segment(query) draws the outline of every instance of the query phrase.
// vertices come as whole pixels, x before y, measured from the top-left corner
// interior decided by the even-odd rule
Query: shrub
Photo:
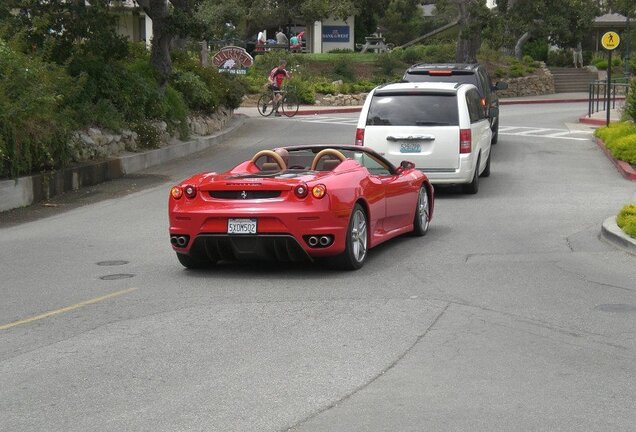
[[[390,52],[382,53],[377,56],[376,62],[382,74],[386,77],[393,77],[393,71],[397,68],[403,68],[406,66],[400,60],[397,55]]]
[[[563,50],[559,49],[557,50],[553,50],[548,52],[547,59],[546,63],[550,66],[565,67],[573,65],[573,61],[572,54],[567,50]]]
[[[600,70],[606,70],[608,67],[608,60],[602,59],[593,64]]]
[[[534,60],[547,61],[548,57],[548,51],[549,47],[548,42],[544,39],[534,39],[524,44],[523,49],[523,54],[531,56]]]
[[[316,93],[327,94],[334,94],[338,91],[337,86],[329,82],[325,81],[316,81],[318,82],[314,82],[313,86],[314,90]]]
[[[533,58],[529,55],[524,55],[522,59],[522,63],[527,66],[533,65],[535,63]]]
[[[343,56],[338,59],[334,64],[334,68],[333,70],[336,77],[345,81],[355,81],[355,75],[352,67],[352,63],[350,59]]]
[[[636,164],[636,124],[629,122],[621,122],[611,124],[607,127],[597,129],[595,135],[603,140],[607,148],[616,159],[622,160],[632,164]]]
[[[301,104],[315,104],[315,91],[313,86],[311,82],[299,79],[292,79],[290,82],[290,91],[294,93],[298,97]]]
[[[67,101],[77,92],[77,85],[65,72],[61,67],[45,63],[35,56],[30,57],[10,49],[0,39],[0,177],[15,176],[33,172],[59,168],[70,160],[70,150],[67,144],[72,131],[76,126],[74,114],[66,108]]]
[[[636,121],[636,79],[633,79],[631,82],[629,91],[625,107],[625,115],[633,121]]]
[[[132,126],[132,130],[137,133],[137,143],[140,148],[144,148],[149,149],[159,148],[161,143],[161,136],[159,131],[150,123],[141,121],[133,124]]]
[[[636,238],[636,204],[629,204],[622,208],[618,214],[616,218],[617,225],[631,237]]]
[[[214,97],[204,81],[195,73],[188,71],[176,71],[173,75],[171,82],[175,89],[181,93],[188,107],[196,111],[206,112],[218,102]]]

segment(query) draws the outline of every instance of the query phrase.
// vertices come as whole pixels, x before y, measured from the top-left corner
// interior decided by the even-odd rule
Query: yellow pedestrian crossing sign
[[[601,43],[604,48],[608,50],[613,50],[618,47],[620,43],[620,38],[619,36],[616,32],[610,31],[608,32],[607,32],[602,36]]]

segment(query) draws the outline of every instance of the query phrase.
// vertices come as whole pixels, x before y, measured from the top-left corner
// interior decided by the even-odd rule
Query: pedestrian
[[[256,42],[256,46],[255,51],[258,52],[263,52],[264,50],[264,46],[266,42],[266,30],[263,30],[258,33]]]
[[[279,45],[288,45],[289,41],[287,37],[283,32],[281,28],[280,27],[278,31],[276,34],[276,43]]]
[[[576,47],[573,51],[573,59],[574,67],[577,68],[579,64],[582,69],[583,67],[583,62],[582,49],[581,42],[578,42]]]

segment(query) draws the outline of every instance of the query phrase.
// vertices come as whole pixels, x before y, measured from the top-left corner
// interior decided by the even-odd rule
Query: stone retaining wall
[[[554,79],[550,71],[543,65],[538,74],[524,77],[502,79],[501,81],[508,83],[508,89],[496,91],[499,98],[506,97],[534,96],[555,93],[555,88]]]
[[[114,132],[97,128],[90,128],[76,132],[73,138],[72,149],[73,161],[80,162],[107,158],[120,155],[126,152],[137,152],[143,150],[139,145],[137,133],[131,130],[123,130],[119,132]],[[222,107],[211,116],[192,116],[187,119],[188,125],[191,135],[196,136],[206,136],[222,130],[232,116],[233,110]],[[174,134],[169,133],[167,122],[159,121],[150,124],[158,132],[160,139],[160,149],[178,140]]]

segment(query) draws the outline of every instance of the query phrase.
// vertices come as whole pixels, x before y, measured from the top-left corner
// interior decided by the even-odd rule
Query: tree
[[[589,31],[594,18],[599,13],[595,0],[561,0],[557,2],[549,0],[500,0],[498,6],[497,25],[503,37],[502,44],[509,47],[514,46],[515,55],[521,59],[523,45],[531,38],[545,38],[552,44],[564,48],[573,47],[584,38]]]
[[[205,26],[197,17],[196,12],[202,0],[164,0],[136,0],[140,7],[152,21],[153,32],[151,50],[151,63],[157,73],[159,85],[164,89],[171,74],[172,67],[170,55],[170,48],[172,40],[177,36],[184,37],[194,35],[199,39],[204,31]]]
[[[24,51],[41,54],[45,60],[63,64],[87,57],[103,61],[113,60],[124,57],[127,52],[127,46],[123,37],[116,35],[116,19],[109,11],[109,0],[92,0],[90,6],[79,0],[6,0],[0,13],[5,15],[2,31],[7,38],[22,46]],[[9,9],[14,12],[8,14]]]
[[[490,26],[492,15],[490,11],[486,6],[486,0],[437,0],[437,6],[440,11],[447,14],[453,10],[455,10],[458,16],[460,29],[457,41],[456,61],[464,63],[473,63],[477,61],[476,56],[481,44],[482,36],[482,32]]]

